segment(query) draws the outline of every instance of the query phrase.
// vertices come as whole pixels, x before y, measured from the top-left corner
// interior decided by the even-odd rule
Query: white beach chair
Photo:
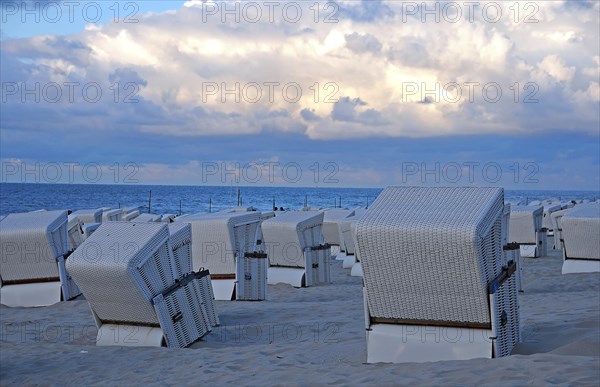
[[[140,211],[138,210],[134,210],[123,215],[122,220],[125,221],[132,221],[140,215]]]
[[[172,223],[176,217],[176,215],[175,214],[171,214],[167,213],[168,214],[163,214],[161,218],[161,222],[166,223]]]
[[[122,219],[122,215],[123,213],[121,209],[105,209],[107,210],[103,210],[102,217],[102,222],[111,221],[121,221]]]
[[[437,187],[387,187],[357,223],[357,245],[363,263],[365,312],[367,332],[367,362],[419,362],[507,356],[519,339],[519,317],[514,263],[504,267],[502,247],[503,190],[499,188]]]
[[[509,243],[520,243],[520,255],[526,257],[536,257],[545,256],[547,251],[547,243],[546,230],[542,227],[543,211],[543,207],[539,206],[512,206],[510,214]]]
[[[339,235],[340,245],[340,250],[345,253],[345,257],[343,261],[342,267],[348,269],[353,269],[354,265],[359,263],[355,255],[355,251],[354,234],[352,228],[352,224],[356,222],[366,211],[366,210],[362,208],[354,209],[354,214],[338,221],[338,225],[340,236]]]
[[[554,235],[554,226],[552,220],[551,214],[556,211],[562,210],[562,205],[558,203],[544,203],[544,209],[542,223],[542,227],[547,229],[549,235]]]
[[[342,220],[350,216],[354,215],[354,210],[334,208],[335,209],[328,209],[324,211],[323,226],[322,230],[324,239],[326,244],[333,245],[340,247],[340,252],[345,252],[345,248],[343,244],[340,240],[339,223]]]
[[[551,212],[551,217],[553,225],[554,241],[554,249],[561,251],[563,250],[562,241],[562,232],[561,218],[573,207],[564,207],[566,208],[558,211]]]
[[[131,222],[143,223],[146,222],[153,223],[157,222],[161,222],[161,215],[145,213],[141,213],[133,219],[132,218]]]
[[[67,271],[65,267],[65,259],[68,253],[68,244],[67,211],[44,211],[38,212],[9,214],[0,223],[1,256],[0,273],[0,297],[1,303],[10,306],[21,306],[25,307],[50,305],[63,300],[68,300],[79,295],[79,290]]]
[[[261,250],[263,243],[264,239],[262,230],[262,226],[263,222],[267,220],[275,217],[275,212],[273,211],[265,211],[260,213],[260,219],[261,223],[260,227],[257,228],[257,233],[256,237],[257,243],[257,248]]]
[[[256,235],[260,222],[260,212],[254,212],[243,212],[227,213],[223,212],[191,215],[175,220],[191,224],[192,236],[192,254],[194,271],[203,268],[210,270],[214,295],[217,300],[266,300],[267,288],[267,255],[256,251]]]
[[[504,259],[504,264],[508,266],[510,262],[514,262],[516,266],[516,272],[515,272],[517,288],[518,291],[523,291],[523,286],[522,279],[523,277],[520,250],[520,245],[517,243],[509,243],[510,214],[511,210],[511,203],[504,203],[504,210],[502,220],[502,227],[501,242],[503,247]]]
[[[76,249],[85,239],[86,235],[83,228],[84,224],[78,217],[72,215],[68,215],[68,251],[72,251]]]
[[[74,252],[66,265],[78,283],[90,307],[98,329],[96,345],[143,346],[154,346],[185,347],[204,336],[211,328],[203,307],[199,281],[201,274],[191,272],[177,279],[168,226],[164,224],[150,223],[106,222]]]
[[[560,220],[564,262],[562,269],[563,274],[587,272],[596,272],[600,271],[600,203],[596,202],[591,202],[577,205],[564,214]]]
[[[321,283],[330,283],[330,258],[331,254],[328,246],[323,244],[322,228],[324,213],[320,212],[292,211],[279,214],[275,217],[267,220],[262,223],[264,243],[267,248],[269,259],[268,284],[287,283],[295,287],[311,286]]]
[[[79,218],[84,224],[101,223],[102,219],[103,210],[100,208],[96,209],[86,209],[76,210],[70,214]]]
[[[180,278],[193,271],[191,241],[192,237],[190,224],[181,222],[171,223],[168,226],[174,261],[175,277]],[[200,270],[201,275],[199,281],[203,304],[210,324],[213,327],[219,325],[219,320],[214,300],[214,296],[212,287],[210,274],[208,271]]]

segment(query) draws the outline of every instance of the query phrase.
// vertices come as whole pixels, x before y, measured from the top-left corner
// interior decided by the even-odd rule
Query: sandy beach
[[[77,385],[196,384],[222,385],[234,383],[240,385],[413,385],[546,385],[550,384],[597,385],[600,375],[600,276],[596,273],[561,275],[562,259],[556,251],[547,256],[535,259],[523,258],[524,290],[520,295],[523,342],[516,347],[512,356],[496,359],[397,364],[367,364],[361,278],[351,277],[340,261],[332,261],[333,284],[301,289],[282,284],[269,286],[268,302],[217,302],[221,325],[200,341],[185,349],[126,347],[95,347],[96,330],[87,302],[81,298],[43,308],[1,308],[0,384],[5,385]],[[128,335],[135,341],[135,332],[114,332]]]

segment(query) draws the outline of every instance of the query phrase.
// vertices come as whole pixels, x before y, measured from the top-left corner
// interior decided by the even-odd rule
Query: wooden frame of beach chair
[[[169,230],[166,224],[155,223],[106,222],[74,252],[66,265],[78,283],[89,304],[98,329],[96,344],[102,346],[107,345],[130,346],[154,346],[185,347],[203,337],[211,328],[203,303],[199,280],[205,273],[188,273],[178,278],[173,256]]]
[[[256,251],[256,235],[260,222],[260,212],[238,212],[228,213],[224,212],[189,215],[175,221],[190,223],[192,232],[192,254],[194,271],[203,268],[210,270],[214,295],[217,300],[264,300],[267,296],[267,258],[265,254]]]
[[[191,245],[192,241],[191,226],[189,223],[178,222],[168,224],[174,262],[175,275],[178,279],[193,271],[192,258],[192,249]],[[214,300],[215,300],[212,287],[210,274],[208,270],[200,269],[199,272],[206,274],[201,276],[199,281],[203,304],[211,327],[217,326],[220,324]]]
[[[514,261],[505,265],[502,249],[503,190],[498,188],[452,187],[388,187],[378,197],[366,213],[357,223],[357,247],[360,251],[364,274],[363,283],[368,363],[387,362],[420,362],[508,356],[519,339],[519,315]]]
[[[600,272],[600,202],[590,202],[576,205],[565,213],[560,220],[563,249],[563,259],[562,274],[593,272]]]
[[[269,259],[268,284],[286,283],[296,287],[306,287],[316,285],[320,283],[330,283],[331,279],[330,272],[330,259],[331,253],[328,245],[323,244],[322,227],[324,216],[323,212],[291,211],[279,214],[275,217],[262,222],[263,237]]]
[[[520,255],[523,257],[536,257],[545,256],[547,252],[547,234],[546,229],[542,227],[543,211],[543,207],[539,206],[512,206],[510,213],[510,222],[508,243],[519,243],[520,247]]]
[[[47,306],[61,301],[72,299],[80,294],[78,288],[65,268],[65,260],[68,255],[68,224],[67,211],[44,211],[38,212],[8,214],[0,223],[1,256],[0,275],[0,298],[3,305],[17,307]]]

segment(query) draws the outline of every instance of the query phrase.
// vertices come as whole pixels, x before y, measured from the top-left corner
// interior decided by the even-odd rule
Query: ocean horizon
[[[114,208],[135,206],[146,212],[161,214],[166,213],[174,214],[216,211],[238,206],[238,191],[241,205],[255,208],[263,211],[272,210],[273,206],[287,210],[297,210],[307,205],[311,207],[368,207],[384,188],[309,187],[237,186],[163,185],[128,184],[63,184],[41,183],[0,183],[0,215],[44,209],[48,210],[63,209],[73,210],[87,208],[109,207]],[[526,204],[531,201],[555,198],[563,201],[574,200],[597,200],[600,196],[600,191],[572,190],[523,190],[505,189],[505,201],[516,204]]]

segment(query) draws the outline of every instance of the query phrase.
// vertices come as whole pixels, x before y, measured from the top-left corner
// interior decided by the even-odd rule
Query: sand
[[[508,358],[427,363],[385,364],[366,364],[366,348],[361,278],[351,277],[340,261],[332,262],[333,285],[297,289],[281,284],[269,287],[268,302],[217,302],[221,325],[202,340],[185,349],[95,346],[96,329],[86,301],[82,299],[34,309],[0,307],[1,336],[0,359],[0,385],[51,385],[80,384],[119,385],[156,384],[321,385],[325,384],[348,385],[532,385],[569,384],[598,386],[600,379],[600,273],[561,275],[562,260],[556,251],[546,257],[534,259],[523,258],[524,292],[520,294],[523,340]]]

